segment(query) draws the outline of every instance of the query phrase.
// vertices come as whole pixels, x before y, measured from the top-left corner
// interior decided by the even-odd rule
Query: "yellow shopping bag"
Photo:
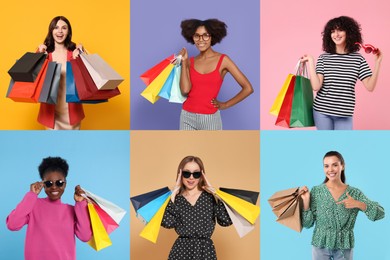
[[[275,116],[278,116],[279,112],[283,102],[285,96],[289,85],[292,79],[295,75],[291,74],[289,74],[286,79],[282,87],[282,88],[278,94],[270,110],[270,113]]]
[[[88,203],[88,208],[92,229],[92,236],[91,240],[87,242],[89,245],[97,251],[109,246],[113,244],[112,243],[104,226],[101,220],[100,219],[98,214],[92,203]]]
[[[233,209],[252,224],[254,224],[260,213],[260,207],[242,199],[217,189],[216,194],[219,198]]]
[[[143,230],[141,231],[140,236],[154,243],[156,243],[164,213],[167,205],[168,205],[170,198],[169,196],[165,201],[164,203],[154,216],[152,218],[149,223],[145,226]]]
[[[175,64],[169,63],[165,69],[147,86],[141,94],[141,95],[149,101],[154,104],[160,97],[158,95],[169,75],[173,69]]]

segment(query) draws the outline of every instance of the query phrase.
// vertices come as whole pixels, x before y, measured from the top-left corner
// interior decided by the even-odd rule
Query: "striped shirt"
[[[354,52],[356,53],[342,54],[336,54],[324,53],[320,55],[317,61],[316,72],[318,74],[322,74],[324,77],[323,83],[315,98],[313,106],[316,111],[328,115],[334,116],[349,117],[353,116],[355,105],[355,86],[357,79],[362,80],[372,75],[372,72],[365,59],[360,53]]]

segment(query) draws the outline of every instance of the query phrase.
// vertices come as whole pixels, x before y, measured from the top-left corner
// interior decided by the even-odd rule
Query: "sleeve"
[[[317,214],[317,206],[316,193],[316,189],[314,186],[312,190],[310,193],[310,206],[308,210],[304,211],[302,211],[301,222],[302,220],[302,226],[306,228],[311,228],[314,224],[316,220]]]
[[[317,60],[316,67],[316,72],[317,74],[321,74],[324,75],[324,64],[323,55],[320,55]]]
[[[363,211],[367,216],[369,220],[375,221],[384,218],[385,214],[384,208],[377,202],[372,201],[367,198],[360,190],[357,190],[357,194],[355,199],[362,202],[366,204],[366,211]]]
[[[230,218],[225,206],[221,200],[217,200],[214,205],[214,210],[217,221],[217,223],[221,226],[228,226],[232,225],[232,221]]]
[[[361,81],[368,77],[372,76],[372,72],[368,64],[367,63],[366,59],[362,56],[361,57],[361,61],[359,69],[359,74],[358,76]]]
[[[29,216],[33,209],[38,198],[37,194],[33,192],[29,191],[30,192],[27,192],[22,200],[16,207],[8,216],[6,220],[7,228],[12,231],[16,231],[19,230],[25,225],[29,223],[30,216]]]
[[[170,200],[165,210],[164,215],[162,220],[161,225],[162,226],[165,228],[171,229],[176,227],[178,222],[178,220],[180,217],[179,210],[177,206]]]
[[[76,202],[75,207],[74,205],[75,217],[75,234],[81,241],[86,242],[90,240],[92,236],[92,232],[90,220],[88,211],[87,206],[87,202],[88,201],[84,200],[80,202]]]

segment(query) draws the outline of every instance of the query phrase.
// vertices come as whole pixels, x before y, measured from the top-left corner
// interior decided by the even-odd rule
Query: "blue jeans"
[[[313,113],[315,125],[318,130],[352,130],[353,128],[353,117],[344,117],[334,116],[323,114],[313,109]]]
[[[313,246],[312,251],[312,260],[353,260],[353,249],[333,250],[324,248],[320,248]]]

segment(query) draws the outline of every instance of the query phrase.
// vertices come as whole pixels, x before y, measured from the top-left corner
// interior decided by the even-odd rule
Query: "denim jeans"
[[[316,128],[319,130],[352,130],[353,126],[353,117],[343,117],[327,115],[321,113],[313,109],[313,114]]]
[[[353,249],[333,250],[324,248],[320,248],[313,246],[312,251],[312,260],[353,260]]]

